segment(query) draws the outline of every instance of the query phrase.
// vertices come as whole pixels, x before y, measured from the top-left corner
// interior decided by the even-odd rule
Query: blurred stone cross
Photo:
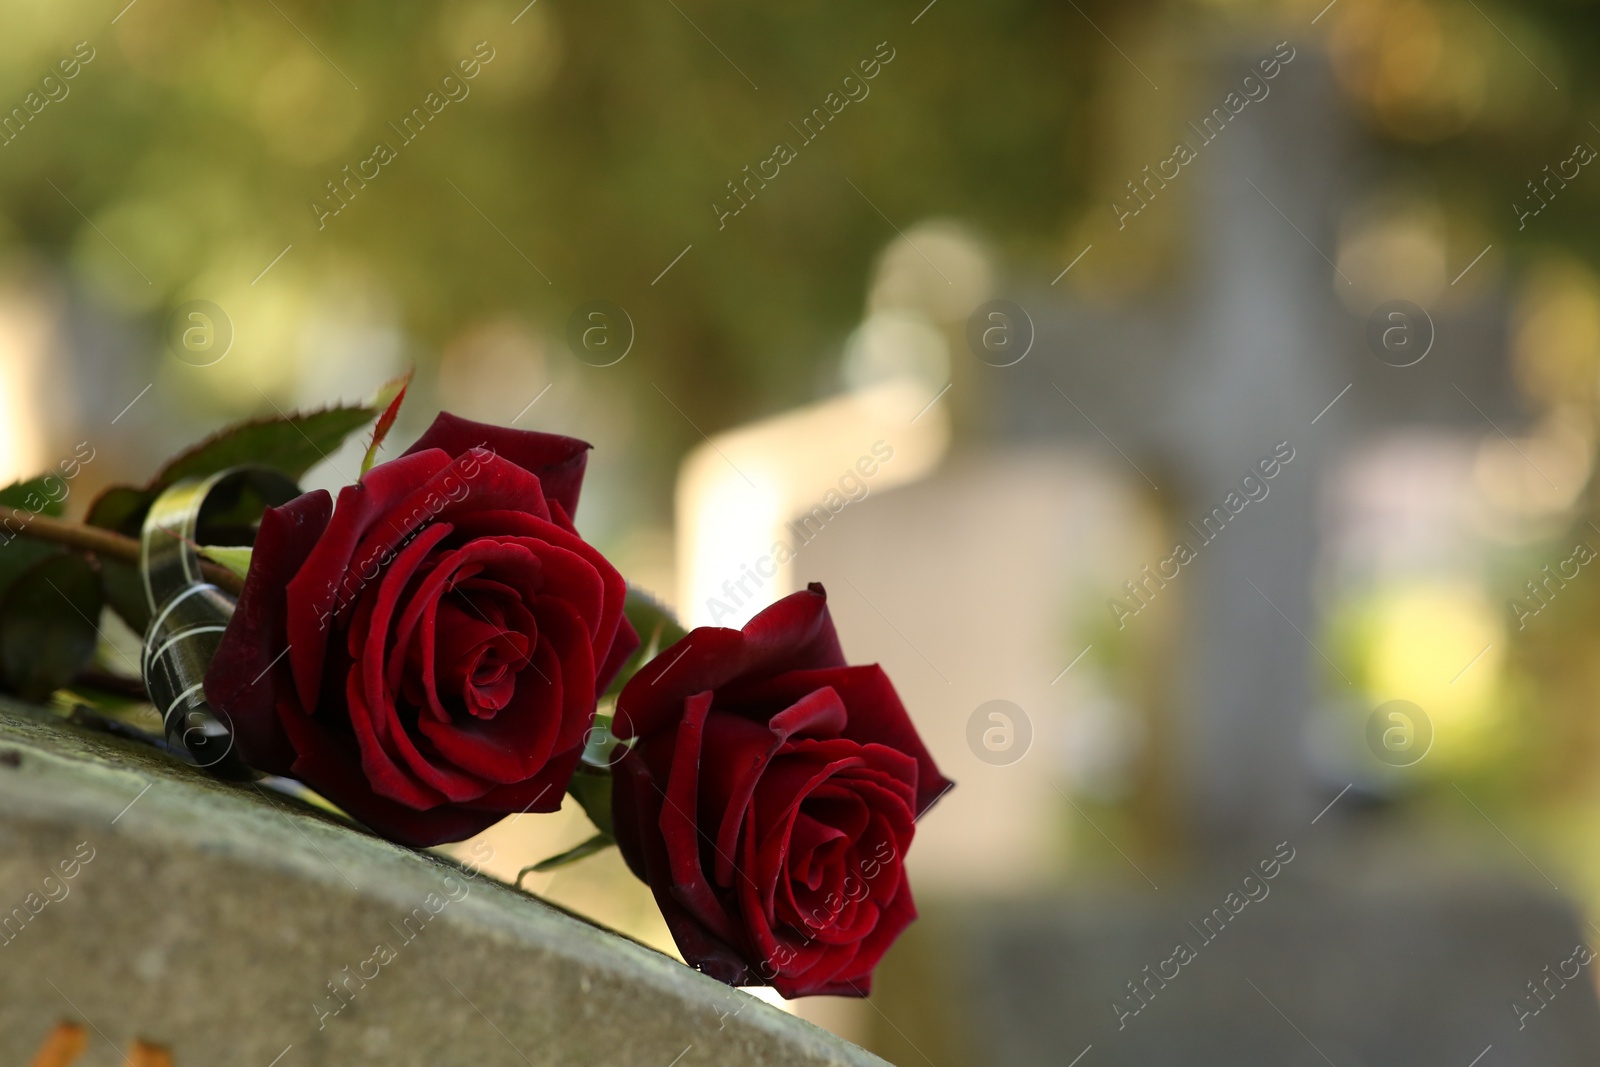
[[[1165,543],[1186,542],[1191,559],[1164,552],[1135,574],[1109,576],[1105,585],[1124,606],[1107,621],[1134,627],[1142,605],[1168,599],[1180,614],[1178,646],[1166,681],[1174,736],[1160,740],[1172,759],[1157,775],[1174,779],[1170,805],[1197,847],[1225,847],[1264,840],[1284,824],[1304,825],[1322,804],[1305,759],[1305,724],[1318,678],[1342,690],[1350,683],[1319,648],[1311,578],[1319,554],[1324,481],[1355,434],[1423,424],[1477,433],[1516,424],[1504,362],[1504,315],[1497,309],[1447,313],[1388,309],[1370,344],[1368,319],[1350,310],[1340,291],[1354,284],[1336,264],[1343,213],[1354,198],[1362,148],[1323,57],[1306,46],[1273,82],[1271,99],[1240,114],[1184,179],[1183,199],[1169,191],[1128,229],[1160,222],[1154,211],[1183,212],[1193,227],[1179,243],[1191,255],[1178,282],[1146,304],[1114,309],[1066,301],[1050,286],[1012,293],[1036,328],[1030,353],[1012,366],[977,367],[994,401],[986,420],[1011,440],[1081,442],[1154,496],[1169,525]],[[1213,96],[1256,60],[1258,50],[1230,53],[1216,64]],[[1098,246],[1074,269],[1093,271]],[[1128,238],[1112,227],[1104,243]]]

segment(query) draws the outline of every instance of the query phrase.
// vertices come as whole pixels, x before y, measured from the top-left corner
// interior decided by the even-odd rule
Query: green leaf
[[[247,547],[201,546],[200,553],[203,557],[221,565],[242,579],[246,577],[251,560],[253,548]]]
[[[623,612],[641,639],[640,647],[626,662],[603,696],[615,696],[642,666],[659,654],[660,650],[677,642],[688,634],[670,610],[648,594],[630,585],[627,590]]]
[[[143,633],[152,619],[141,577],[136,565],[101,556],[100,573],[104,599],[135,633]],[[85,520],[86,524],[116,531],[132,537],[139,537],[144,516],[156,494],[148,490],[127,486],[112,486],[102,491],[91,505]]]
[[[379,410],[372,404],[339,406],[314,412],[246,421],[223,430],[170,460],[147,486],[112,486],[102,491],[89,508],[85,523],[138,538],[148,509],[162,490],[181,478],[207,475],[239,465],[250,464],[276,468],[297,481],[309,468],[339,448],[347,437],[371,420]],[[135,632],[143,632],[150,618],[141,580],[135,567],[102,559],[103,596]],[[240,520],[260,514],[260,504],[250,486],[243,486],[234,510]],[[213,533],[233,519],[233,514],[214,513],[207,518]]]
[[[186,477],[208,475],[234,466],[252,464],[274,468],[297,480],[310,468],[340,448],[346,437],[371,421],[378,411],[366,404],[328,408],[317,411],[264,418],[235,424],[171,459],[148,487],[152,493]]]
[[[567,791],[580,805],[589,819],[602,834],[610,835],[614,833],[612,815],[611,775],[607,772],[580,764],[569,783]]]
[[[101,492],[91,505],[85,520],[87,524],[123,533],[132,536],[138,536],[145,512],[156,495],[155,491],[129,486],[111,486]]]
[[[371,421],[378,411],[370,405],[355,405],[247,421],[229,427],[171,459],[146,487],[114,486],[104,490],[91,506],[85,522],[138,537],[145,512],[162,490],[182,478],[204,476],[239,465],[258,465],[276,469],[295,480],[342,445],[346,437]]]
[[[61,554],[65,551],[59,546],[51,543],[18,536],[10,541],[5,541],[0,533],[0,600],[15,580],[29,568],[46,558]],[[0,531],[4,531],[4,526],[0,524]]]
[[[40,701],[71,680],[93,658],[98,638],[97,621],[102,607],[101,584],[92,566],[83,556],[61,552],[32,565],[13,582],[0,605],[0,668],[9,689],[26,699]]]
[[[611,732],[612,715],[604,713],[595,715],[594,724],[585,737],[585,746],[581,759],[584,765],[600,770],[613,766],[623,753],[618,750],[623,745]]]
[[[580,860],[615,845],[615,839],[606,833],[598,833],[580,844],[555,856],[550,857],[519,872],[518,881],[529,872],[544,873]]]
[[[144,633],[150,623],[152,615],[147,601],[142,579],[136,566],[122,561],[100,557],[100,574],[104,599],[134,632],[140,634]]]
[[[36,514],[58,517],[63,513],[67,490],[67,485],[64,479],[54,474],[45,474],[0,488],[0,505],[27,510]]]

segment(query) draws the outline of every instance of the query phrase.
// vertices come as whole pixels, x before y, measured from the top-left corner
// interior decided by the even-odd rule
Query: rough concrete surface
[[[150,750],[67,726],[39,711],[0,701],[0,1062],[28,1064],[53,1025],[75,1021],[88,1025],[89,1044],[82,1067],[117,1065],[135,1038],[171,1050],[175,1067],[299,1067],[372,1064],[698,1067],[709,1064],[782,1067],[883,1064],[876,1057],[640,945],[481,877],[345,827],[255,786],[218,782]]]

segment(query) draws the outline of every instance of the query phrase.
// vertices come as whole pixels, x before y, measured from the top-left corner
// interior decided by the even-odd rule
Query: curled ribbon
[[[299,487],[282,473],[263,467],[235,467],[205,477],[180,480],[159,494],[142,525],[140,569],[152,620],[145,633],[141,670],[151,701],[161,711],[166,739],[174,748],[191,756],[197,764],[227,778],[246,778],[254,776],[233,753],[233,731],[225,715],[212,708],[205,698],[203,680],[236,605],[233,597],[203,577],[198,544],[203,530],[213,544],[248,544],[263,510],[299,496]]]

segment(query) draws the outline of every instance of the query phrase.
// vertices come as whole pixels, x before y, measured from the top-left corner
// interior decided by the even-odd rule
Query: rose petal
[[[485,448],[539,477],[546,497],[559,503],[568,516],[575,515],[590,444],[570,437],[482,424],[441,411],[430,427],[406,454],[436,447],[455,457],[476,448]]]
[[[361,768],[373,792],[411,808],[425,810],[437,807],[451,796],[422,782],[378,743],[373,726],[373,720],[391,718],[390,708],[368,706],[355,671],[347,676],[347,701],[350,719],[361,755]],[[403,725],[391,724],[388,740],[398,748],[407,748]],[[462,775],[459,779],[473,798],[482,794],[483,787]]]
[[[759,679],[781,671],[845,666],[845,662],[826,604],[826,595],[821,585],[814,582],[808,589],[785,597],[756,615],[741,631],[717,627],[699,627],[644,667],[630,681],[620,696],[613,731],[624,740],[669,727],[677,718],[684,698],[692,693],[720,689],[744,679]]]
[[[706,759],[701,784],[705,791],[702,801],[707,811],[722,813],[715,823],[715,879],[718,885],[731,885],[738,830],[770,757],[796,732],[811,730],[835,733],[845,722],[845,710],[832,690],[824,689],[807,695],[763,727],[735,715],[713,712],[705,730]]]
[[[887,675],[877,664],[808,670],[795,670],[733,688],[727,694],[727,702],[760,706],[789,704],[824,685],[836,691],[850,715],[841,735],[862,744],[880,744],[912,756],[918,764],[918,815],[925,813],[952,785],[939,771]]]
[[[491,455],[475,453],[453,459],[424,479],[407,487],[407,492],[391,503],[385,516],[371,523],[351,555],[352,569],[363,575],[382,568],[410,538],[422,529],[480,511],[502,509],[510,505],[533,513],[541,521],[548,521],[549,514],[537,477]]]
[[[344,746],[329,733],[305,719],[308,731],[301,735],[303,751],[289,771],[292,776],[313,786],[317,792],[383,837],[409,847],[424,848],[473,836],[504,818],[503,813],[482,813],[456,805],[445,805],[422,812],[376,795],[360,774],[353,741]]]
[[[648,742],[629,750],[613,769],[613,815],[621,852],[632,871],[649,886],[677,947],[690,965],[713,978],[733,986],[759,980],[751,971],[743,954],[719,938],[683,906],[672,892],[671,863],[663,837],[653,829],[659,825],[664,800],[642,753]]]
[[[503,785],[518,783],[531,777],[549,760],[565,714],[573,710],[564,706],[563,665],[551,641],[560,625],[541,627],[540,641],[527,670],[518,678],[516,694],[507,708],[490,720],[467,717],[441,722],[429,717],[419,718],[418,729],[432,741],[446,760],[488,783]],[[588,666],[587,661],[570,665],[575,674]],[[579,649],[586,655],[587,645],[579,643]]]
[[[429,477],[450,462],[442,452],[428,450],[371,468],[362,484],[341,489],[337,506],[322,535],[286,588],[286,624],[290,650],[289,656],[301,705],[308,713],[316,710],[323,679],[327,626],[342,604],[360,592],[366,583],[376,579],[379,569],[374,565],[368,573],[348,574],[352,555],[363,534],[418,482]]]
[[[564,550],[590,566],[601,581],[603,592],[602,607],[597,616],[586,619],[597,664],[603,664],[607,672],[597,676],[597,691],[603,691],[619,666],[637,646],[638,638],[623,614],[627,589],[625,581],[601,554],[575,534],[552,522],[518,512],[498,511],[457,515],[453,520],[465,534],[514,541],[527,538],[549,545],[549,550]]]
[[[880,910],[873,930],[857,946],[853,957],[847,966],[827,976],[809,975],[799,982],[773,983],[784,996],[812,995],[833,995],[865,997],[871,993],[873,971],[889,947],[918,916],[908,883],[902,884],[902,888],[888,906]]]
[[[714,936],[725,943],[738,943],[739,932],[717,897],[704,871],[701,858],[702,840],[716,848],[696,822],[699,809],[701,738],[712,703],[711,693],[704,693],[689,698],[677,734],[672,770],[663,795],[658,827],[664,841],[669,862],[673,897]]]
[[[328,525],[333,503],[328,493],[318,489],[264,513],[258,530],[255,555],[234,614],[205,676],[206,698],[232,728],[238,754],[247,764],[269,773],[286,774],[296,755],[276,711],[281,690],[295,687],[288,664],[282,660],[286,646],[284,588],[308,558]]]
[[[367,622],[367,642],[359,652],[363,671],[363,684],[370,699],[382,699],[392,702],[398,691],[399,679],[398,670],[391,674],[385,670],[385,659],[388,654],[390,622],[408,586],[421,569],[433,549],[450,534],[451,528],[445,523],[428,528],[402,550],[385,573],[374,597],[368,598],[373,608]]]
[[[408,656],[414,642],[420,654],[422,701],[434,720],[447,723],[452,717],[439,701],[434,652],[437,639],[437,613],[441,599],[457,581],[463,581],[489,568],[516,587],[533,591],[539,587],[539,564],[537,558],[520,546],[479,539],[439,556],[430,572],[410,594],[410,599],[394,630],[392,649],[405,649]]]

